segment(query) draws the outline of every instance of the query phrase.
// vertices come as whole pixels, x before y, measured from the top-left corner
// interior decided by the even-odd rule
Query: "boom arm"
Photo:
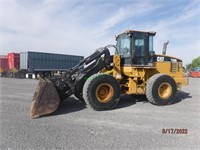
[[[97,49],[93,54],[86,58],[82,60],[79,64],[72,68],[64,74],[64,76],[62,79],[62,81],[56,81],[56,82],[52,80],[54,83],[61,99],[65,99],[76,92],[81,93],[82,93],[83,86],[86,80],[91,76],[96,73],[97,73],[104,68],[105,68],[110,71],[111,67],[110,65],[112,61],[110,53],[108,48],[113,47],[116,49],[116,47],[114,46],[110,46],[109,44],[109,46]]]

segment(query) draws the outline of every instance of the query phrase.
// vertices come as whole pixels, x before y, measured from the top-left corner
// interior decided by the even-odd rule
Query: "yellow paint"
[[[110,84],[103,83],[101,84],[97,87],[97,88],[95,92],[96,98],[97,98],[99,102],[104,103],[105,103],[109,102],[112,98],[114,93],[114,89],[113,88]]]
[[[177,85],[177,89],[180,90],[182,85],[186,85],[188,84],[188,80],[187,78],[183,76],[183,68],[181,63],[177,62],[154,62],[152,66],[120,66],[120,59],[119,55],[114,55],[113,58],[113,77],[115,77],[119,82],[122,89],[127,89],[120,92],[123,92],[121,93],[134,94],[145,94],[146,86],[146,84],[149,78],[155,74],[159,73],[166,74],[172,77],[175,81]],[[120,73],[121,77],[122,78],[116,78],[118,73],[118,76]],[[122,81],[124,81],[126,82],[122,84],[120,82]]]
[[[112,75],[114,70],[112,69],[113,70],[108,70],[104,69],[100,71],[102,72],[101,73],[109,74]]]
[[[113,78],[114,76],[117,80],[121,80],[122,78],[121,71],[121,67],[120,62],[121,64],[120,57],[118,54],[115,54],[113,57]]]
[[[159,96],[163,99],[167,99],[171,96],[172,92],[172,88],[170,84],[165,82],[163,83],[159,86],[158,91]]]

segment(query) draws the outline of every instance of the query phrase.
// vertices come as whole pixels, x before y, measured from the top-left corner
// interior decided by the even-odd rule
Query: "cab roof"
[[[146,32],[146,31],[132,30],[124,30],[126,31],[122,33],[115,36],[117,38],[121,35],[125,33],[125,34],[132,33],[145,33],[155,36],[156,34],[156,32],[152,31]]]

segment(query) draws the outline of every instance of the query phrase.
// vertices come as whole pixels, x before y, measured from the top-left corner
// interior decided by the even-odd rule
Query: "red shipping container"
[[[200,71],[190,71],[190,76],[196,78],[194,77],[199,78],[200,78]]]
[[[0,71],[1,73],[5,71],[8,71],[8,60],[7,56],[3,55],[0,55]]]
[[[14,70],[19,70],[19,67],[20,63],[19,65],[20,61],[20,54],[18,53],[10,53],[7,55],[8,59],[8,66],[11,71]]]

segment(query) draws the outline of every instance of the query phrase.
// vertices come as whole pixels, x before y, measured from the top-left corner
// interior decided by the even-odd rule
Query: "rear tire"
[[[146,88],[146,96],[150,103],[158,105],[165,105],[173,103],[174,101],[177,89],[176,83],[175,82],[173,78],[167,75],[163,74],[158,74],[154,75],[148,80]]]
[[[87,105],[88,105],[93,109],[99,111],[103,110],[107,110],[111,109],[115,107],[119,101],[120,93],[120,87],[118,81],[110,75],[106,74],[94,74],[96,75],[92,75],[85,83],[83,89],[83,97]]]

